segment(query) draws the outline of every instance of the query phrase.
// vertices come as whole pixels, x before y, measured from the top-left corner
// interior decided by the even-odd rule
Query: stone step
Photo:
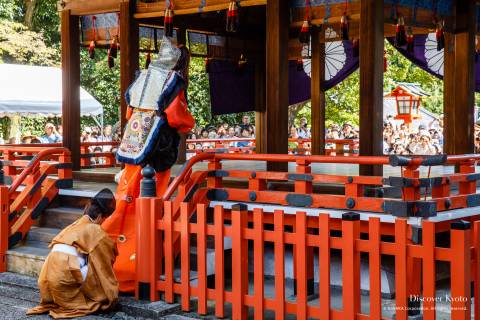
[[[26,243],[37,243],[35,242],[43,243],[48,245],[52,240],[61,230],[60,228],[38,227],[32,227],[28,233],[26,239]]]
[[[45,247],[39,247],[28,245],[21,245],[7,251],[7,270],[11,272],[19,273],[20,274],[34,277],[38,277],[44,262],[50,250]]]
[[[46,228],[62,229],[69,225],[80,218],[83,214],[83,209],[79,208],[62,206],[60,207],[55,207],[47,208],[44,212],[40,217],[38,224],[39,227]]]

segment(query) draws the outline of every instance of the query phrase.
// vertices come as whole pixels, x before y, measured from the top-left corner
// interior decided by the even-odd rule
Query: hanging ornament
[[[301,58],[297,59],[296,64],[297,70],[298,72],[302,72],[304,71],[304,67],[303,60],[304,59]]]
[[[96,38],[96,16],[93,16],[92,19],[93,38],[94,39],[90,42],[88,50],[90,59],[94,59],[95,57]]]
[[[206,73],[210,73],[210,60],[207,56],[207,58],[205,58],[205,69]]]
[[[310,9],[310,4],[309,0],[305,0],[305,18],[303,22],[302,26],[300,30],[299,39],[300,43],[305,44],[309,44],[310,40],[311,33],[310,18],[310,13],[309,15]]]
[[[407,45],[406,32],[405,26],[404,19],[401,15],[397,20],[396,30],[395,45],[397,47],[401,47]]]
[[[173,9],[174,7],[173,0],[168,1],[170,2],[167,1],[167,6],[165,11],[164,20],[164,35],[169,38],[173,37],[173,15],[174,17]]]
[[[149,69],[148,68],[151,62],[151,53],[149,52],[147,52],[145,62],[145,69]]]
[[[444,24],[444,23],[443,19],[442,21],[436,23],[436,35],[437,47],[437,51],[441,51],[445,46]]]
[[[345,8],[343,16],[341,18],[340,25],[342,40],[348,40],[349,38],[349,25],[347,13],[348,7],[348,1],[350,0],[346,0],[345,3]]]
[[[227,11],[226,27],[226,31],[232,33],[237,32],[239,24],[239,17],[237,1],[230,1],[228,10]]]
[[[300,43],[304,44],[308,44],[310,41],[311,30],[310,25],[308,20],[304,20],[304,21],[300,30],[299,37],[299,39]]]
[[[359,58],[359,39],[354,39],[352,42],[352,53],[353,57],[357,58],[358,56]]]
[[[243,70],[245,67],[247,63],[247,59],[245,58],[244,54],[241,54],[237,64],[239,69],[239,70]]]
[[[407,37],[407,52],[411,54],[415,53],[414,52],[414,38],[413,31],[411,27],[408,28]]]
[[[117,58],[118,54],[119,43],[118,39],[118,35],[111,40],[110,44],[110,48],[109,48],[111,56],[115,59]]]
[[[109,68],[111,69],[113,68],[115,64],[114,60],[115,60],[112,54],[112,50],[110,47],[108,50],[107,59]]]
[[[386,72],[388,68],[387,53],[386,49],[385,51],[384,49],[384,53],[383,62],[384,72]]]

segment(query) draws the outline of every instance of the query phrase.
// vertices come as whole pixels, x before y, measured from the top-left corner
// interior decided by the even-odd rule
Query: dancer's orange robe
[[[102,226],[116,242],[119,254],[114,265],[114,270],[118,281],[120,291],[125,292],[130,292],[134,291],[135,274],[136,266],[135,262],[136,242],[135,222],[136,224],[135,199],[139,198],[140,190],[140,182],[142,178],[141,172],[142,167],[138,165],[130,165],[126,164],[118,185],[116,195],[116,209],[112,216],[106,220]],[[180,132],[187,132],[193,128],[195,121],[187,109],[187,104],[183,90],[178,95],[165,111],[170,126],[176,129]],[[170,177],[170,169],[163,172],[156,173],[156,188],[158,197],[162,197],[168,185]],[[127,118],[132,114],[129,112]]]

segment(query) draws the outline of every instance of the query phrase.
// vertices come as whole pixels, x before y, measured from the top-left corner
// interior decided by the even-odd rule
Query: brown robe
[[[43,265],[38,281],[41,297],[40,305],[27,311],[27,315],[48,313],[54,318],[70,318],[84,316],[99,311],[105,311],[114,305],[118,298],[118,283],[112,268],[117,252],[115,243],[103,230],[100,225],[92,223],[88,216],[84,216],[63,230],[60,234],[55,237],[50,245],[50,249],[56,244],[64,244],[74,246],[79,253],[88,255],[88,272],[84,282],[79,267],[78,257],[61,252],[51,252]]]

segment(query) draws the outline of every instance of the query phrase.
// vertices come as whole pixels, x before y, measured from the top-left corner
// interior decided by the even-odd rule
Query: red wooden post
[[[342,214],[342,240],[343,244],[342,253],[342,283],[343,315],[345,319],[355,319],[358,312],[360,312],[360,254],[356,249],[356,240],[360,238],[360,216],[358,213],[349,212]]]
[[[279,320],[284,319],[285,315],[285,270],[284,265],[285,261],[284,232],[284,212],[279,210],[274,210],[274,262],[275,276],[274,283],[275,291],[275,303],[276,307],[275,314],[275,319]]]
[[[307,229],[306,212],[297,212],[296,215],[296,233],[295,231],[296,241],[295,245],[296,249],[295,260],[296,265],[297,301],[297,319],[307,319],[307,272],[307,263],[306,259],[307,251]]]
[[[476,221],[474,224],[474,231],[473,244],[475,248],[475,252],[473,269],[474,279],[474,291],[473,293],[474,297],[479,297],[480,293],[480,221]],[[480,299],[475,299],[474,312],[474,319],[480,319]]]
[[[159,299],[158,291],[156,289],[156,284],[160,275],[160,259],[158,250],[160,249],[158,234],[156,223],[161,213],[163,203],[160,198],[156,198],[156,187],[154,179],[155,171],[150,167],[145,167],[142,171],[143,177],[141,184],[141,195],[136,201],[136,209],[138,213],[136,221],[136,279],[135,294],[138,299],[155,301]]]
[[[476,180],[471,180],[473,181],[469,181],[459,182],[459,194],[469,194],[476,193]],[[464,174],[475,173],[475,163],[464,163],[459,166],[459,173]]]
[[[207,229],[206,219],[207,209],[205,204],[201,203],[197,205],[197,262],[198,284],[197,290],[198,294],[198,313],[202,315],[207,315],[207,265],[206,261],[207,249],[206,243],[207,237]]]
[[[190,233],[189,214],[189,210],[188,203],[183,202],[180,206],[181,235],[181,283],[182,287],[181,302],[181,306],[183,311],[190,311]]]
[[[4,159],[7,163],[7,165],[5,167],[5,175],[12,177],[13,180],[17,174],[17,170],[16,167],[11,164],[15,159],[15,155],[13,151],[7,150],[4,154]]]
[[[395,278],[396,300],[396,319],[401,320],[406,320],[407,318],[408,297],[407,278],[407,221],[404,219],[396,219],[395,226],[395,244],[396,248],[395,263]]]
[[[220,188],[222,185],[222,178],[213,176],[214,177],[211,177],[207,178],[207,187],[210,188]],[[212,159],[208,164],[208,170],[212,171],[217,170],[221,170],[222,166],[220,161],[216,159]]]
[[[223,318],[225,314],[224,307],[224,302],[225,298],[224,296],[225,286],[224,263],[224,208],[221,206],[216,206],[214,209],[215,243],[215,294],[216,298],[215,309],[215,316],[219,318]]]
[[[423,277],[423,298],[425,299],[423,303],[423,315],[425,320],[435,320],[435,277],[436,273],[435,262],[435,226],[433,222],[425,221],[422,225],[423,229],[422,236],[422,247],[424,254],[422,266],[423,269],[422,273]]]
[[[3,169],[0,169],[0,272],[7,272],[7,260],[6,253],[8,249],[8,241],[10,232],[8,214],[9,216],[9,208],[10,204],[8,188],[4,183],[4,176]]]
[[[164,201],[164,214],[163,218],[164,226],[164,239],[165,275],[164,285],[165,299],[166,303],[173,303],[174,301],[173,282],[174,284],[174,259],[173,234],[173,203],[170,201]],[[155,254],[149,259],[156,259],[156,255]],[[155,225],[149,227],[154,229]],[[144,245],[144,243],[140,243],[140,245]]]
[[[61,155],[60,155],[58,160],[60,165],[58,169],[58,178],[62,180],[70,180],[72,179],[72,175],[71,158],[69,153],[67,152],[66,152]]]
[[[81,153],[80,162],[81,168],[87,168],[91,166],[91,157],[86,155],[90,154],[89,147],[82,145],[80,147],[80,155]]]
[[[253,213],[254,233],[255,237],[254,242],[254,307],[254,318],[260,320],[264,319],[264,219],[263,210],[259,208],[255,208]]]
[[[244,230],[247,226],[248,217],[247,206],[244,204],[236,204],[232,206],[232,289],[233,300],[232,305],[232,315],[233,319],[247,319],[248,315],[248,309],[244,304],[244,297],[248,292],[248,242],[243,238]]]
[[[372,319],[381,319],[381,315],[382,311],[381,306],[382,306],[381,299],[381,254],[380,256],[381,248],[381,241],[380,237],[381,233],[380,228],[380,219],[375,217],[369,219],[369,245],[370,249],[369,256],[370,285],[370,315]]]
[[[321,319],[330,319],[330,219],[328,214],[319,214],[319,236],[320,240],[319,249],[319,261],[323,262],[319,264],[319,298],[321,314]]]
[[[471,302],[471,285],[470,268],[471,256],[470,245],[471,243],[470,238],[471,236],[470,223],[465,221],[458,221],[451,223],[451,270],[451,320],[468,320],[471,316],[470,308]]]

